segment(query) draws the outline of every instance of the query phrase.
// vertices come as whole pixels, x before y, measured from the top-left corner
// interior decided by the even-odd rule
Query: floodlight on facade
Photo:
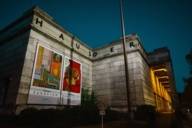
[[[164,78],[170,79],[169,78],[169,76],[161,76],[157,78],[161,79]]]
[[[167,69],[165,68],[161,68],[159,69],[155,69],[152,71],[157,72],[162,71],[167,72]]]

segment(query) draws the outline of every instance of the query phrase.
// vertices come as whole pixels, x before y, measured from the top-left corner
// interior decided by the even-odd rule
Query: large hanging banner
[[[62,104],[69,105],[80,105],[81,103],[81,82],[82,80],[81,75],[82,77],[81,70],[81,64],[75,61],[70,59],[67,57],[65,57],[64,62],[64,77],[62,87],[63,85],[62,92]]]
[[[28,99],[28,103],[33,104],[60,104],[61,96],[61,90],[60,92],[61,79],[62,73],[61,75],[62,69],[62,63],[63,59],[62,55],[58,53],[53,50],[41,45],[38,45],[37,51],[36,54],[35,64],[34,66],[32,80],[29,95]]]

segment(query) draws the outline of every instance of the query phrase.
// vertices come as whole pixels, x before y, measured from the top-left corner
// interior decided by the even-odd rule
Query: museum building
[[[55,108],[63,108],[68,105],[73,106],[80,105],[82,89],[86,89],[96,94],[98,101],[105,99],[105,102],[111,109],[119,111],[127,111],[127,92],[125,78],[125,72],[124,59],[121,39],[112,42],[104,46],[97,48],[91,48],[75,36],[56,23],[52,17],[38,7],[34,7],[27,11],[18,19],[0,31],[0,88],[0,112],[18,113],[27,108],[32,107],[40,109]],[[155,106],[157,111],[173,111],[176,103],[176,93],[173,69],[169,50],[167,47],[156,49],[152,52],[146,52],[142,45],[141,41],[137,34],[131,34],[126,36],[126,52],[128,60],[129,91],[130,105],[132,110],[136,109],[138,105],[150,105]]]

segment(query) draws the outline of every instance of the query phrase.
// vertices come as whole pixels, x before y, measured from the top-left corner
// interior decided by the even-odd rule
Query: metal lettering
[[[112,52],[114,52],[114,47],[111,47],[110,50]]]
[[[79,49],[80,48],[80,44],[76,43],[76,48]]]
[[[61,33],[59,37],[60,38],[63,40],[64,40],[64,37],[62,33]]]
[[[97,52],[94,52],[93,55],[93,57],[96,57],[97,56]]]
[[[129,44],[130,48],[132,47],[136,47],[135,46],[134,42],[130,42]]]
[[[91,56],[91,51],[89,51],[89,56]]]
[[[40,24],[40,26],[41,28],[43,24],[43,20],[40,21],[37,17],[36,20],[36,24]]]

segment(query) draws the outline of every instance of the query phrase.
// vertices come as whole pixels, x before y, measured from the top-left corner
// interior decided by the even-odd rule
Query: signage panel
[[[44,46],[40,45],[38,45],[37,49],[35,62],[34,66],[32,79],[31,86],[28,99],[28,103],[35,104],[59,104],[60,100],[60,86],[61,76],[62,66],[63,56],[55,51]]]
[[[49,48],[39,44],[37,48],[34,66],[32,78],[31,85],[28,98],[28,103],[31,104],[37,104],[64,105],[80,105],[81,101],[81,81],[82,83],[81,63],[78,62],[70,59],[69,57],[65,57],[61,54]]]
[[[81,64],[79,62],[72,60],[67,57],[65,57],[64,62],[64,75],[63,82],[62,87],[63,85],[62,94],[62,103],[64,104],[75,105],[79,105],[81,100],[81,83],[82,79],[81,75],[82,77],[81,70]]]

